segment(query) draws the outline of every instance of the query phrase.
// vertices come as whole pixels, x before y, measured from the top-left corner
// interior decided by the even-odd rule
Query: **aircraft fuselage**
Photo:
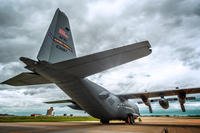
[[[125,120],[127,119],[127,115],[131,114],[132,115],[133,115],[135,119],[139,114],[139,110],[136,104],[130,104],[128,100],[122,99],[121,99],[115,95],[99,85],[91,81],[86,78],[83,78],[77,77],[67,73],[63,73],[63,72],[52,68],[50,64],[42,62],[38,62],[40,63],[35,63],[36,65],[30,67],[32,68],[26,67],[26,68],[35,72],[43,76],[54,83],[60,88],[69,96],[84,110],[89,114],[94,117],[101,119],[112,120],[116,119]]]

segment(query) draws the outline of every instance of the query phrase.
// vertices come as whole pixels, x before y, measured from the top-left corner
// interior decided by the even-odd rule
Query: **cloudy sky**
[[[83,0],[77,1],[73,0],[69,1],[61,0],[58,1],[42,0],[0,0],[0,75],[0,82],[1,82],[26,70],[22,67],[26,66],[18,60],[22,56],[35,59],[56,9],[59,8],[66,13],[69,18],[70,22],[76,49],[78,56],[85,55],[141,41],[148,40],[152,46],[152,54],[147,57],[129,63],[103,72],[89,77],[93,81],[103,86],[113,93],[129,93],[134,92],[160,90],[172,88],[177,86],[182,87],[196,87],[200,86],[200,25],[200,1],[194,0],[157,0],[153,1],[145,0],[141,1],[131,0]],[[65,99],[69,97],[54,85],[31,86],[25,87],[15,87],[4,85],[0,85],[0,113],[7,113],[21,115],[33,113],[45,113],[49,106],[42,103],[43,101]],[[68,113],[80,114],[80,112],[74,111],[68,108],[65,105],[55,106],[57,114],[65,112]],[[200,114],[200,103],[199,102],[188,104],[186,108],[191,108],[195,109],[197,114]],[[145,106],[141,105],[139,110],[146,110]],[[174,103],[170,105],[176,108],[178,103]],[[180,110],[178,107],[176,111]],[[166,113],[166,111],[160,110]]]

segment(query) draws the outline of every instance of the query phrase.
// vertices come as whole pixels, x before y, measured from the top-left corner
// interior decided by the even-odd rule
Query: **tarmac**
[[[24,122],[4,123],[0,123],[0,133],[200,133],[200,119],[188,118],[158,117],[144,117],[143,119],[142,117],[142,122],[136,121],[136,125],[128,125],[126,124],[122,121],[111,121],[111,123],[107,125],[103,125],[101,124],[97,121],[87,122],[89,121],[79,122]]]

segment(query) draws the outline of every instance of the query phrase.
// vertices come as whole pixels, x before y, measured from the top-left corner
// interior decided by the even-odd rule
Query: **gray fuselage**
[[[80,78],[67,73],[64,73],[61,71],[51,68],[51,66],[45,63],[39,63],[33,67],[32,70],[33,70],[37,73],[43,76],[49,80],[53,82],[60,88],[69,96],[84,110],[89,114],[94,117],[101,119],[113,120],[116,119],[121,120],[125,120],[129,114],[136,116],[139,115],[139,110],[136,104],[130,104],[128,100],[122,99],[111,93],[107,90],[99,85],[91,81],[86,78]]]

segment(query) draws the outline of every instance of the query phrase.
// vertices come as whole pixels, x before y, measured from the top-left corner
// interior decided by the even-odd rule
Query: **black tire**
[[[130,125],[134,125],[135,123],[135,121],[133,115],[128,115],[127,120],[124,121]]]
[[[133,116],[131,114],[130,119],[131,126],[132,125],[136,124],[135,123]]]
[[[109,124],[109,120],[102,119],[99,121],[103,124]]]

